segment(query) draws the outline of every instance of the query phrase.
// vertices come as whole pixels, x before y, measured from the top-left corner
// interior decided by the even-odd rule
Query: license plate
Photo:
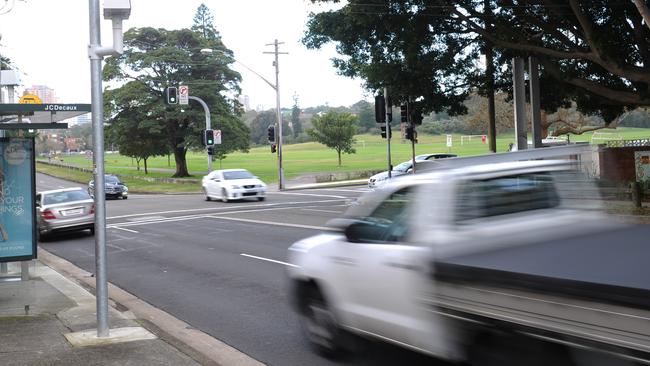
[[[83,211],[83,209],[69,209],[71,210],[66,210],[62,211],[62,215],[65,216],[78,215],[82,213]]]

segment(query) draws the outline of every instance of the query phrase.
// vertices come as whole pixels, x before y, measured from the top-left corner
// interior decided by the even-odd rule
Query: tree
[[[300,109],[298,105],[298,96],[294,94],[294,104],[292,108],[291,120],[291,124],[293,129],[293,137],[297,137],[303,132],[302,123],[300,119],[301,110]]]
[[[267,144],[268,138],[268,126],[272,125],[274,126],[276,122],[276,114],[274,110],[268,110],[260,113],[255,117],[251,123],[250,128],[250,139],[253,143],[258,144]]]
[[[136,109],[146,111],[146,119],[159,124],[169,151],[173,153],[176,165],[175,177],[189,177],[185,153],[190,149],[203,149],[199,135],[205,128],[203,107],[194,102],[183,108],[163,105],[163,91],[166,86],[189,85],[191,95],[201,98],[208,104],[212,116],[213,128],[222,130],[222,142],[220,149],[225,153],[238,150],[249,151],[248,129],[240,119],[241,107],[236,98],[240,91],[239,84],[242,77],[228,66],[234,62],[231,51],[224,46],[213,27],[211,33],[202,28],[208,23],[202,23],[196,31],[187,29],[171,30],[148,28],[131,28],[124,34],[124,52],[121,56],[108,58],[104,70],[104,80],[122,84],[118,88],[105,90],[105,108],[112,121],[126,111]],[[206,56],[199,51],[205,47],[216,51]],[[207,19],[208,13],[202,16]]]
[[[191,28],[192,31],[200,33],[204,39],[213,40],[220,40],[220,36],[218,31],[214,27],[214,18],[211,13],[208,7],[202,2],[197,9],[193,21],[193,25]]]
[[[343,75],[363,78],[368,88],[375,91],[386,85],[393,95],[410,95],[418,98],[425,111],[439,111],[447,107],[452,115],[464,111],[461,105],[469,91],[490,81],[483,74],[479,57],[482,45],[488,44],[495,53],[496,90],[512,90],[508,62],[514,56],[536,56],[541,64],[540,84],[543,110],[554,111],[559,107],[568,107],[574,100],[583,114],[599,114],[610,124],[625,110],[650,104],[650,72],[650,33],[633,2],[534,0],[517,0],[504,3],[484,0],[425,1],[419,0],[379,0],[370,2],[363,0],[351,0],[337,10],[315,14],[310,17],[304,42],[308,47],[318,48],[329,42],[336,42],[338,52],[347,57],[335,59],[334,64]],[[313,2],[338,2],[334,0],[313,0]]]
[[[374,105],[364,100],[361,100],[351,106],[351,110],[357,113],[358,118],[357,121],[358,131],[363,133],[377,127],[375,116]]]
[[[340,113],[332,111],[321,116],[313,117],[312,122],[313,128],[307,130],[308,134],[316,141],[336,151],[338,155],[338,166],[341,167],[341,153],[353,154],[357,152],[353,147],[356,130],[355,122],[356,118],[349,113]]]

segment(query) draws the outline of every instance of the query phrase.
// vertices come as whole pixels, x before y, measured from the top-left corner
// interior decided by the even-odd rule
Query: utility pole
[[[384,91],[384,98],[386,106],[386,120],[385,125],[386,129],[387,151],[388,173],[388,178],[390,179],[392,175],[391,149],[390,143],[391,137],[390,127],[390,123],[392,119],[392,103],[389,103],[390,99],[388,94],[388,90],[385,86]]]
[[[284,43],[275,39],[273,43],[265,45],[267,46],[274,46],[274,52],[262,52],[266,54],[275,54],[275,59],[273,64],[275,68],[275,74],[276,78],[274,88],[276,92],[276,107],[278,130],[277,150],[278,164],[278,177],[279,175],[278,187],[279,191],[284,189],[284,177],[282,161],[282,139],[283,135],[282,126],[282,121],[280,99],[279,74],[279,54],[289,54],[286,52],[279,52],[279,45]]]
[[[203,107],[205,115],[206,125],[206,130],[211,130],[211,118],[209,109],[206,103],[200,98],[192,96],[188,96],[188,99],[191,100],[197,101]],[[208,173],[212,172],[213,163],[212,162],[212,155],[208,155]]]

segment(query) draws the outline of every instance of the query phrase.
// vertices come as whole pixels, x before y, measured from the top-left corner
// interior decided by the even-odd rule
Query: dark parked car
[[[67,188],[65,189],[51,190],[37,193],[35,202],[37,215],[37,224],[39,237],[57,231],[75,231],[89,229],[92,235],[94,232],[94,221],[95,207],[92,199],[87,192],[80,188]]]
[[[116,198],[128,199],[128,187],[115,175],[105,174],[105,194],[106,198]],[[94,179],[89,182],[88,193],[94,197]]]

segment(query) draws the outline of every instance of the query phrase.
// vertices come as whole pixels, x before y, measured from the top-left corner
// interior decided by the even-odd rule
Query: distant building
[[[57,103],[58,99],[56,96],[56,92],[52,89],[44,85],[33,85],[29,88],[25,88],[24,94],[31,94],[36,95],[45,103]]]
[[[244,111],[248,111],[251,109],[250,106],[250,97],[247,95],[241,95],[238,97],[238,101],[243,105],[244,109]]]

